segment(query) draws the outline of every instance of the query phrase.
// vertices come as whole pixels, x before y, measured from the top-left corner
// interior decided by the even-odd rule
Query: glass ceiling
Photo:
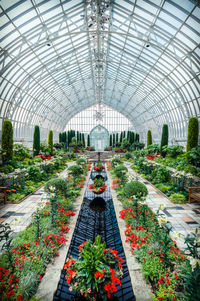
[[[52,129],[56,132],[62,131],[73,116],[92,105],[99,105],[99,109],[104,104],[113,108],[127,117],[141,136],[149,129],[155,129],[154,139],[160,136],[160,129],[163,123],[169,123],[171,137],[181,141],[185,139],[187,121],[190,116],[200,116],[200,47],[200,7],[197,0],[118,0],[114,1],[106,0],[88,0],[84,1],[76,0],[1,0],[0,5],[1,28],[0,33],[0,64],[1,68],[0,89],[0,118],[13,120],[15,135],[21,137],[31,137],[33,126],[37,124],[41,126],[45,134],[48,129]]]

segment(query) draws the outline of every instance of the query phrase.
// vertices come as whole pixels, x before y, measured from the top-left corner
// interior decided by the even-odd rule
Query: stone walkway
[[[44,191],[44,186],[40,188],[31,195],[26,198],[25,200],[18,204],[9,204],[3,205],[3,203],[0,207],[0,221],[2,221],[2,224],[9,224],[12,230],[16,233],[25,229],[27,225],[29,225],[32,219],[32,216],[38,207],[41,207],[42,204],[46,202],[46,194]],[[67,168],[60,173],[61,176],[66,176],[67,174]],[[70,161],[67,165],[69,166],[75,163]]]
[[[149,193],[147,197],[147,203],[154,213],[157,211],[160,205],[164,205],[165,209],[159,212],[163,214],[163,218],[170,222],[172,226],[172,230],[170,234],[173,240],[177,242],[178,247],[182,250],[184,250],[186,246],[184,243],[184,238],[189,234],[195,231],[197,227],[199,230],[199,236],[200,234],[200,204],[196,203],[176,204],[172,203],[166,196],[155,187],[149,183],[146,179],[144,179],[139,175],[130,167],[133,163],[124,162],[125,166],[127,167],[130,174],[135,178],[137,177],[139,181],[143,182],[147,187]],[[181,234],[181,236],[177,238],[177,233]],[[200,253],[200,247],[199,250]]]

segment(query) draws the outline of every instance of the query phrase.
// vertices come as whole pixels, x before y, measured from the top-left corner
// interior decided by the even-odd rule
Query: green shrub
[[[162,151],[163,146],[169,145],[168,144],[168,125],[166,124],[164,124],[162,130],[162,135],[160,148]]]
[[[115,167],[120,164],[121,164],[121,159],[118,157],[116,157],[112,159],[112,166]]]
[[[147,135],[147,149],[152,143],[152,135],[151,130],[148,130]]]
[[[184,195],[180,193],[175,193],[170,196],[170,200],[174,203],[178,203],[181,204],[186,202],[186,198],[185,195]]]
[[[13,155],[13,130],[11,121],[7,120],[4,120],[3,124],[2,133],[2,139],[1,144],[3,151],[4,155],[3,156],[3,161],[7,161],[12,159]]]
[[[153,155],[154,154],[158,153],[160,150],[160,148],[158,144],[152,144],[148,146],[148,153]]]
[[[199,131],[198,118],[194,117],[189,118],[188,131],[187,143],[186,150],[187,152],[191,150],[193,148],[198,146],[198,139]]]
[[[87,138],[87,146],[90,146],[90,135],[88,135]]]
[[[48,139],[48,143],[50,150],[51,156],[53,153],[53,132],[51,129],[49,132]]]
[[[84,158],[78,158],[76,161],[77,165],[85,166],[87,162],[86,161]]]
[[[153,184],[154,183],[164,183],[168,181],[170,177],[170,171],[164,166],[160,166],[156,168],[155,168],[152,173]]]
[[[83,172],[83,168],[77,165],[73,165],[69,167],[68,170],[70,175],[71,175],[75,178],[76,178],[83,174],[84,170]]]
[[[115,167],[114,170],[114,174],[119,178],[120,182],[121,185],[126,179],[126,174],[128,171],[128,169],[123,165],[119,165]]]
[[[125,137],[122,142],[122,147],[125,149],[129,150],[130,148],[130,143]]]
[[[171,146],[165,146],[164,145],[163,150],[168,156],[168,157],[175,158],[179,155],[183,153],[183,146],[177,145],[173,145]]]
[[[27,171],[28,171],[29,180],[32,180],[36,182],[37,181],[41,179],[41,172],[39,167],[37,166],[30,166]]]
[[[47,143],[43,142],[44,143],[40,143],[40,151],[46,155],[46,156],[50,155],[51,151],[50,147]]]
[[[188,161],[197,167],[200,167],[200,146],[193,148],[188,152],[187,153],[187,157]]]
[[[65,179],[61,178],[55,178],[50,180],[45,184],[44,189],[46,192],[50,193],[52,192],[52,188],[55,189],[56,192],[60,192],[64,194],[66,192],[67,188],[67,181]]]
[[[30,158],[30,156],[28,147],[25,146],[21,144],[14,144],[14,154],[15,158],[14,159],[18,161],[21,161],[25,159],[26,158]]]
[[[128,182],[125,186],[124,189],[124,193],[127,198],[134,197],[132,196],[142,197],[147,196],[148,192],[148,191],[145,185],[142,183],[138,181],[130,181],[132,182]]]
[[[126,154],[125,152],[125,157],[128,161],[131,157],[132,159],[132,157],[131,153],[127,152]]]
[[[35,125],[34,130],[33,145],[33,150],[34,156],[38,155],[40,151],[40,129],[38,125]]]
[[[156,184],[155,187],[156,187],[164,193],[165,193],[172,189],[172,186],[170,186],[162,184]]]

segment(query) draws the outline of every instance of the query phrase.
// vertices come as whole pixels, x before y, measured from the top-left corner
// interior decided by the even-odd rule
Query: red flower
[[[147,253],[151,254],[152,252],[152,250],[151,250]]]
[[[40,274],[39,279],[40,280],[42,280],[42,276]]]
[[[19,270],[21,270],[21,266],[19,266]]]
[[[17,301],[21,301],[24,300],[24,299],[22,295],[18,295],[17,297]]]

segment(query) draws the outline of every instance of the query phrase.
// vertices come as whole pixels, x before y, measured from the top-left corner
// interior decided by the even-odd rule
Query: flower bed
[[[105,170],[105,168],[102,164],[101,162],[97,162],[97,163],[93,168],[95,171],[100,172],[104,170]]]
[[[90,184],[88,188],[96,194],[101,194],[106,191],[107,186],[104,184],[103,186],[97,187],[93,184]]]
[[[82,243],[79,247],[79,259],[68,258],[64,267],[66,271],[66,280],[68,284],[70,284],[69,290],[71,291],[74,290],[89,300],[95,301],[99,297],[104,300],[110,299],[112,293],[117,292],[117,288],[116,285],[121,285],[120,279],[123,275],[122,271],[123,267],[122,268],[123,259],[120,258],[117,251],[112,249],[106,249],[106,243],[101,244],[101,237],[97,236],[93,245],[90,240]],[[91,257],[93,259],[91,262]]]
[[[26,300],[36,293],[37,288],[45,272],[47,264],[52,261],[54,256],[59,256],[59,248],[67,241],[66,234],[69,230],[69,220],[71,216],[75,215],[73,208],[73,202],[76,198],[84,184],[85,176],[77,177],[75,181],[71,175],[67,179],[59,178],[50,180],[50,185],[46,184],[45,188],[49,195],[49,200],[39,209],[34,214],[31,224],[27,226],[25,230],[18,233],[16,237],[12,238],[12,232],[8,225],[0,225],[1,240],[4,242],[2,249],[3,253],[0,257],[0,300]],[[87,174],[89,164],[82,171]]]
[[[197,249],[199,245],[198,229],[194,234],[186,237],[185,242],[187,246],[187,255],[177,248],[176,241],[172,241],[170,237],[171,226],[160,216],[159,209],[155,215],[144,202],[145,198],[145,191],[140,188],[141,194],[136,191],[137,185],[131,185],[127,182],[123,188],[119,184],[119,179],[115,178],[113,187],[117,192],[118,199],[122,201],[123,209],[120,213],[120,217],[126,222],[126,242],[130,244],[131,252],[141,264],[141,269],[144,276],[151,284],[154,294],[152,297],[153,300],[169,300],[173,301],[178,300],[198,300],[200,292],[198,284],[200,281],[200,260]],[[112,172],[114,169],[110,163],[108,167]]]

